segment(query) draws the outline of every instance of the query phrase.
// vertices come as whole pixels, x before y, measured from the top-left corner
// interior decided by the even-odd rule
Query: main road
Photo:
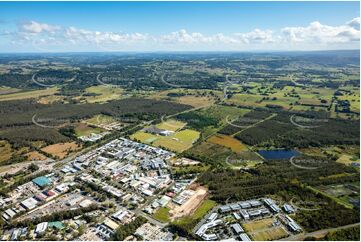
[[[310,237],[317,237],[324,236],[329,232],[333,232],[342,229],[350,228],[358,226],[360,226],[360,223],[354,223],[356,224],[351,224],[334,228],[325,229],[312,232],[308,233],[303,233],[295,235],[282,239],[280,240],[285,241],[303,241],[305,238]]]

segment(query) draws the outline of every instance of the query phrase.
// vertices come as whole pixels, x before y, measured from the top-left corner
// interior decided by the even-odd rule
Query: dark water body
[[[282,149],[278,150],[261,150],[257,152],[265,159],[268,160],[285,159],[289,159],[294,156],[299,156],[300,154],[298,151],[294,150],[287,150]]]

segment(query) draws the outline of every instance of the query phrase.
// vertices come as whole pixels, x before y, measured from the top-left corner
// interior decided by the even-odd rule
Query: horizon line
[[[148,53],[146,54],[157,53],[274,53],[285,52],[283,53],[290,52],[319,52],[342,51],[361,51],[360,47],[359,49],[337,49],[315,50],[194,50],[190,51],[182,50],[166,50],[144,51],[69,51],[47,52],[31,52],[33,51],[27,52],[0,52],[0,55],[7,54],[73,54],[92,53],[97,54],[95,53],[110,54],[114,53],[125,54],[139,54]]]

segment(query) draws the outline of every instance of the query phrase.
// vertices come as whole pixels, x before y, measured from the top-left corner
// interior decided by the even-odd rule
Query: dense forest
[[[118,100],[103,104],[51,104],[47,105],[38,103],[32,99],[13,101],[8,101],[0,102],[0,115],[8,118],[0,120],[0,139],[7,140],[16,147],[24,146],[33,141],[42,140],[49,144],[68,141],[69,137],[64,136],[58,129],[65,124],[69,124],[82,119],[89,118],[97,114],[103,114],[112,116],[120,119],[147,120],[158,119],[160,116],[172,114],[183,111],[191,107],[190,106],[166,101],[160,101],[147,99],[133,98]],[[44,128],[36,125],[36,122],[50,127],[44,133]]]

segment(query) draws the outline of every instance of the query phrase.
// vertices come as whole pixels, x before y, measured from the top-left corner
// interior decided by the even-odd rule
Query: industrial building
[[[51,180],[47,177],[45,176],[42,176],[38,177],[32,180],[33,183],[41,188],[43,188],[51,184]]]

